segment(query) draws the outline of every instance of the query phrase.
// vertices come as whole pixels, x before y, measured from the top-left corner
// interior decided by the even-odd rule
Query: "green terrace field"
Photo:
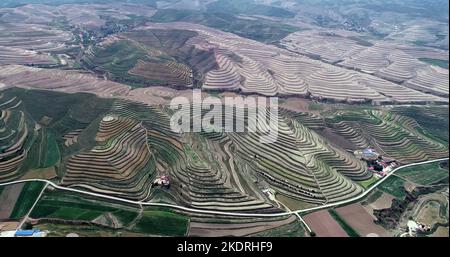
[[[403,164],[441,158],[448,156],[448,140],[442,135],[444,131],[448,131],[448,123],[445,125],[445,119],[448,120],[448,108],[442,107],[442,109],[433,109],[425,107],[421,108],[417,107],[420,111],[418,120],[414,119],[413,110],[402,107],[396,107],[391,110],[385,109],[348,109],[328,111],[324,112],[325,120],[325,126],[329,127],[333,132],[343,137],[351,144],[353,144],[353,150],[362,149],[371,146],[375,146],[377,150],[385,155],[394,159]],[[430,122],[426,125],[425,117],[429,117]],[[447,118],[442,117],[446,110],[447,112]]]
[[[213,51],[207,50],[207,51],[185,44],[188,40],[197,35],[195,32],[184,30],[165,30],[145,29],[121,33],[119,39],[95,47],[83,57],[83,63],[88,69],[97,71],[101,74],[105,74],[112,80],[129,85],[133,87],[157,86],[192,87],[195,82],[201,80],[205,73],[217,66]]]
[[[46,135],[46,139],[43,140],[45,144],[45,146],[40,146],[45,148],[40,150],[43,155],[42,159],[41,157],[41,162],[40,167],[45,168],[50,167],[55,165],[60,161],[61,157],[59,148],[56,139],[55,135],[51,132],[47,132]]]
[[[449,61],[447,60],[448,61],[438,59],[424,58],[419,58],[419,60],[430,64],[433,65],[438,66],[442,68],[449,69]]]
[[[290,25],[273,22],[264,19],[250,20],[240,18],[234,15],[235,13],[217,11],[216,13],[202,12],[189,10],[159,9],[154,16],[149,19],[153,22],[189,22],[201,24],[210,27],[228,32],[231,32],[240,36],[262,42],[275,42],[300,29]],[[255,9],[252,9],[256,12],[262,12]],[[221,4],[227,2],[229,1],[222,1]],[[219,7],[214,7],[215,9],[219,10]]]
[[[131,41],[125,40],[120,40],[104,47],[95,47],[93,50],[91,55],[87,55],[83,60],[88,67],[99,71],[100,72],[105,72],[115,81],[128,83],[137,86],[141,85],[146,82],[144,78],[129,74],[129,70],[136,66],[139,60],[148,60],[147,54],[145,48]]]
[[[5,122],[0,120],[0,136],[4,139],[0,143],[0,152],[12,146],[19,146],[2,154],[0,164],[0,181],[8,181],[21,176],[30,170],[58,166],[63,160],[67,154],[92,145],[92,139],[89,127],[96,126],[94,121],[98,119],[100,114],[109,109],[112,101],[108,99],[97,99],[93,94],[67,94],[45,91],[30,90],[11,88],[0,93],[0,110],[5,111]],[[82,136],[78,142],[68,147],[64,145],[63,136],[70,132],[84,129]]]
[[[396,172],[396,175],[418,184],[421,185],[429,185],[446,179],[448,180],[449,175],[448,164],[447,168],[443,168],[441,163],[437,162],[426,164],[423,165],[410,167],[402,169]]]
[[[400,106],[402,107],[396,107],[392,109],[393,112],[403,116],[409,117],[415,120],[421,127],[417,127],[418,132],[435,140],[444,144],[448,144],[449,140],[448,134],[449,128],[449,108],[445,106],[439,107],[440,106],[432,107],[422,107],[414,106],[406,107]]]
[[[295,16],[295,14],[291,12],[281,8],[264,5],[255,4],[250,1],[242,0],[220,0],[211,3],[207,5],[207,12],[219,12],[235,14],[256,15],[261,15],[278,17],[287,18],[291,18]]]

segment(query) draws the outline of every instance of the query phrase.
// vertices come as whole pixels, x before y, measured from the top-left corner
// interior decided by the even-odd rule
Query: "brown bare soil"
[[[371,207],[374,209],[381,209],[390,208],[392,204],[392,200],[396,198],[391,195],[386,193],[383,193],[381,197],[380,197],[374,202],[370,204],[370,208]]]
[[[172,61],[163,63],[156,63],[141,61],[140,60],[135,67],[129,71],[129,74],[134,75],[140,76],[150,80],[155,80],[155,84],[160,84],[172,86],[182,86],[184,87],[192,85],[193,82],[190,76],[191,76],[192,72],[189,67],[182,64],[178,63]]]
[[[361,205],[357,203],[336,209],[337,213],[343,218],[345,222],[358,232],[363,237],[369,234],[374,233],[380,236],[389,236],[388,232],[380,226],[375,224],[372,217]]]
[[[8,186],[6,186],[0,196],[0,220],[9,218],[14,208],[14,207],[24,185],[23,183],[19,183],[21,184],[16,184]]]
[[[323,210],[306,215],[304,218],[305,221],[311,229],[315,232],[318,237],[348,237],[348,235],[345,231],[333,218],[328,212],[327,210]]]
[[[233,236],[243,236],[252,234],[275,228],[281,226],[289,224],[292,222],[298,222],[293,214],[287,219],[278,221],[268,222],[259,222],[239,224],[229,224],[207,223],[191,222],[190,224],[188,236],[201,236],[210,237]]]
[[[341,146],[344,149],[356,150],[356,146],[347,140],[343,137],[335,133],[329,128],[325,128],[322,130],[318,130],[317,132],[322,136],[328,140],[333,144],[337,146]]]
[[[447,237],[448,239],[449,235],[449,229],[450,228],[441,226],[437,228],[435,232],[430,236],[434,237]]]
[[[16,230],[17,226],[18,228],[19,222],[0,222],[0,231],[9,231]]]
[[[26,173],[21,179],[45,179],[49,180],[57,177],[57,173],[56,172],[55,167],[47,167],[49,168],[37,169],[31,170]]]

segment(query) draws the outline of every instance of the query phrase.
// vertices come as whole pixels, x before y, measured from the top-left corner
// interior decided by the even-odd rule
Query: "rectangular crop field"
[[[41,182],[27,182],[23,187],[19,197],[10,216],[11,219],[18,219],[26,215],[36,200],[45,185],[45,183]]]
[[[396,176],[391,176],[388,178],[382,183],[378,186],[378,189],[384,192],[392,195],[397,198],[404,198],[406,195],[406,191],[404,187],[405,182],[406,181]]]
[[[357,203],[338,208],[334,211],[333,209],[331,212],[334,212],[334,216],[336,217],[346,224],[348,225],[344,227],[349,234],[357,233],[359,236],[364,237],[374,235],[381,236],[388,236],[388,232],[382,227],[374,223],[375,218],[371,216],[361,204]],[[348,230],[349,227],[352,230]]]
[[[182,236],[186,235],[187,230],[189,222],[189,218],[185,216],[176,213],[165,211],[156,210],[154,211],[144,211],[142,217],[136,225],[133,230],[137,232],[148,234],[156,235],[173,236]]]
[[[449,170],[441,167],[439,162],[433,162],[435,163],[430,163],[417,166],[409,167],[403,169],[397,170],[396,174],[406,179],[418,184],[423,185],[428,185],[439,181],[449,177]]]
[[[113,215],[124,225],[128,224],[137,217],[137,209],[130,207],[124,207],[111,203],[100,201],[83,198],[82,196],[55,191],[47,191],[42,197],[34,209],[31,215],[34,218],[55,218],[69,220],[91,221],[106,213],[110,213]]]
[[[18,199],[22,190],[24,183],[19,183],[21,184],[17,184],[5,186],[0,187],[0,220],[3,219],[7,219],[9,218]]]
[[[318,237],[347,237],[348,235],[346,231],[344,230],[330,214],[327,210],[322,210],[307,215],[303,217],[305,221],[311,229],[311,230],[315,232]]]

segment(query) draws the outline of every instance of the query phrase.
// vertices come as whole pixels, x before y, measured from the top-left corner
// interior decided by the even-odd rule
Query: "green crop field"
[[[60,159],[60,153],[56,139],[54,134],[48,131],[47,136],[46,145],[47,147],[44,153],[45,155],[45,159],[43,159],[43,163],[42,166],[44,168],[54,166]]]
[[[108,202],[89,199],[79,195],[57,191],[47,191],[38,203],[31,214],[32,218],[54,218],[67,220],[86,221],[91,221],[104,214],[109,213],[115,216],[120,223],[125,226],[129,224],[137,218],[138,214],[138,210],[134,207],[130,207]],[[187,230],[189,221],[188,217],[175,213],[161,209],[144,210],[142,217],[138,221],[135,226],[130,232],[135,232],[145,234],[175,236],[180,236],[185,235]]]
[[[113,80],[121,82],[126,82],[133,86],[141,86],[141,84],[145,82],[145,79],[140,77],[129,74],[129,71],[136,65],[139,60],[148,60],[148,58],[145,49],[138,45],[128,40],[122,40],[113,43],[105,47],[94,48],[92,56],[88,56],[84,60],[88,67],[94,68],[102,72],[106,72],[111,76]]]
[[[149,234],[159,235],[176,236],[181,236],[185,235],[188,227],[189,218],[185,216],[171,212],[157,210],[159,211],[144,211],[142,218],[138,222],[133,230],[137,232]]]
[[[442,68],[449,69],[449,61],[436,59],[426,58],[419,58],[419,60],[430,64],[433,65],[438,66]]]
[[[360,182],[360,185],[366,189],[368,188],[377,182],[379,180],[374,176],[373,175],[370,179],[366,180]]]
[[[137,215],[137,210],[132,208],[127,208],[114,204],[106,202],[90,200],[78,195],[70,194],[57,191],[47,191],[38,203],[31,214],[32,218],[55,218],[69,220],[74,220],[91,221],[100,216],[106,213],[110,213],[117,217],[122,224],[129,224]]]
[[[18,219],[26,215],[36,200],[43,188],[45,184],[46,183],[40,182],[27,182],[22,189],[18,199],[10,216],[11,219]]]
[[[261,15],[286,18],[291,18],[295,16],[295,13],[286,10],[281,8],[264,5],[255,4],[251,1],[231,0],[220,0],[211,3],[207,5],[207,12],[217,12],[237,14],[254,15]]]
[[[334,209],[327,210],[330,214],[336,221],[345,231],[350,237],[359,237],[360,235],[349,225],[344,221]]]
[[[421,126],[417,128],[418,132],[424,135],[434,139],[439,142],[444,144],[448,144],[449,139],[448,135],[449,127],[449,111],[448,107],[427,107],[409,106],[405,107],[397,107],[393,109],[393,112],[412,118]]]
[[[198,23],[210,27],[233,33],[243,37],[263,42],[275,42],[300,29],[290,25],[272,22],[264,19],[252,20],[242,19],[233,15],[237,13],[219,12],[212,13],[187,10],[161,9],[149,19],[153,22],[174,22],[178,21]]]
[[[385,180],[385,181],[378,186],[379,190],[392,195],[395,197],[399,198],[403,198],[406,196],[406,192],[404,186],[405,182],[406,181],[396,176],[391,176]]]
[[[441,167],[440,162],[435,162],[433,163],[425,164],[417,166],[409,167],[400,170],[396,172],[396,174],[406,179],[418,184],[423,185],[428,185],[442,180],[449,177],[449,170]]]

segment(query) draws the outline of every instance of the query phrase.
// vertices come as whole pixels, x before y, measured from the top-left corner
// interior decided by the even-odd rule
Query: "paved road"
[[[349,199],[337,202],[311,208],[282,212],[265,214],[257,213],[250,213],[228,212],[208,210],[193,208],[170,204],[135,201],[107,195],[60,186],[51,181],[40,179],[31,179],[14,181],[0,184],[0,186],[12,185],[13,184],[37,181],[43,182],[57,189],[72,192],[83,194],[120,202],[144,206],[153,206],[164,207],[181,210],[189,212],[205,214],[209,214],[229,216],[254,217],[278,217],[309,212],[333,207],[357,201],[369,194],[373,190],[397,171],[404,168],[426,164],[441,161],[447,160],[450,158],[444,158],[440,159],[432,160],[421,162],[408,164],[403,166],[398,167],[392,171],[383,178],[359,195]]]

